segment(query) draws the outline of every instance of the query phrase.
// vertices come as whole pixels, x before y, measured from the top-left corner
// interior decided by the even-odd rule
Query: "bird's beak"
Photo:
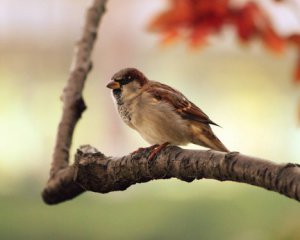
[[[112,89],[120,89],[121,88],[120,83],[114,81],[110,81],[107,85],[106,87]]]

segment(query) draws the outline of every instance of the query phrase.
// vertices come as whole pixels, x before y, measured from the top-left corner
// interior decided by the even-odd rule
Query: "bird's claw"
[[[165,143],[164,143],[160,145],[156,145],[156,146],[155,148],[151,150],[151,153],[149,157],[148,158],[149,161],[152,161],[154,159],[156,155],[160,153],[162,149],[168,145],[170,144],[167,142]]]
[[[150,151],[154,151],[152,150],[156,148],[160,145],[156,144],[145,148],[139,148],[131,153],[129,154],[132,156],[136,154],[138,154],[144,151],[149,149]]]

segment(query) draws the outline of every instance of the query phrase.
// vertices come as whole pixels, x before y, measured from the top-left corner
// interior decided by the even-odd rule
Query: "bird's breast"
[[[149,104],[149,102],[144,103],[141,101],[138,108],[138,111],[134,111],[134,113],[131,117],[131,123],[144,139],[151,144],[161,144],[167,142],[178,145],[184,145],[188,142],[186,136],[187,138],[187,126],[185,122],[175,112],[167,103],[157,103]]]
[[[132,111],[131,107],[126,104],[117,104],[117,107],[119,114],[124,122],[128,125],[128,126],[133,127],[132,124]]]

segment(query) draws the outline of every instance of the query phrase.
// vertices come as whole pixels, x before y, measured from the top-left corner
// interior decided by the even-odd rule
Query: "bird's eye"
[[[118,81],[121,85],[125,85],[129,83],[133,80],[132,77],[133,76],[127,75],[129,76],[125,76],[121,79],[115,80]]]

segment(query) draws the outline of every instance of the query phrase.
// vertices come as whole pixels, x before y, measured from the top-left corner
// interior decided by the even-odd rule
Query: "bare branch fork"
[[[69,153],[71,145],[73,133],[76,125],[86,107],[86,106],[82,97],[82,93],[85,81],[89,72],[90,72],[92,66],[91,55],[97,35],[97,30],[101,19],[104,13],[107,0],[93,0],[91,6],[87,9],[85,22],[81,39],[78,42],[75,48],[72,66],[69,78],[62,94],[63,106],[63,112],[58,129],[56,140],[56,144],[53,156],[52,165],[50,173],[50,178],[43,193],[44,202],[48,202],[46,192],[59,182],[65,183],[64,191],[61,195],[67,195],[71,192],[79,193],[83,190],[76,185],[70,184],[66,179],[70,177],[69,164]]]
[[[90,58],[96,37],[100,20],[105,11],[106,0],[94,0],[92,6],[88,9],[84,28],[83,35],[76,48],[73,64],[68,82],[63,94],[63,114],[59,125],[49,180],[42,194],[43,200],[48,204],[56,204],[75,197],[87,190],[102,193],[107,193],[113,191],[124,190],[133,184],[146,182],[156,179],[166,179],[174,177],[188,182],[198,179],[207,178],[223,181],[227,180],[246,183],[277,192],[300,202],[300,167],[296,164],[277,164],[269,161],[243,155],[235,152],[225,153],[214,151],[205,151],[185,150],[175,146],[169,146],[162,150],[154,160],[148,160],[151,150],[147,149],[140,153],[119,158],[107,157],[94,148],[87,145],[77,149],[74,165],[69,165],[69,151],[75,126],[86,106],[82,97],[82,92],[86,78],[91,68],[91,62]]]

